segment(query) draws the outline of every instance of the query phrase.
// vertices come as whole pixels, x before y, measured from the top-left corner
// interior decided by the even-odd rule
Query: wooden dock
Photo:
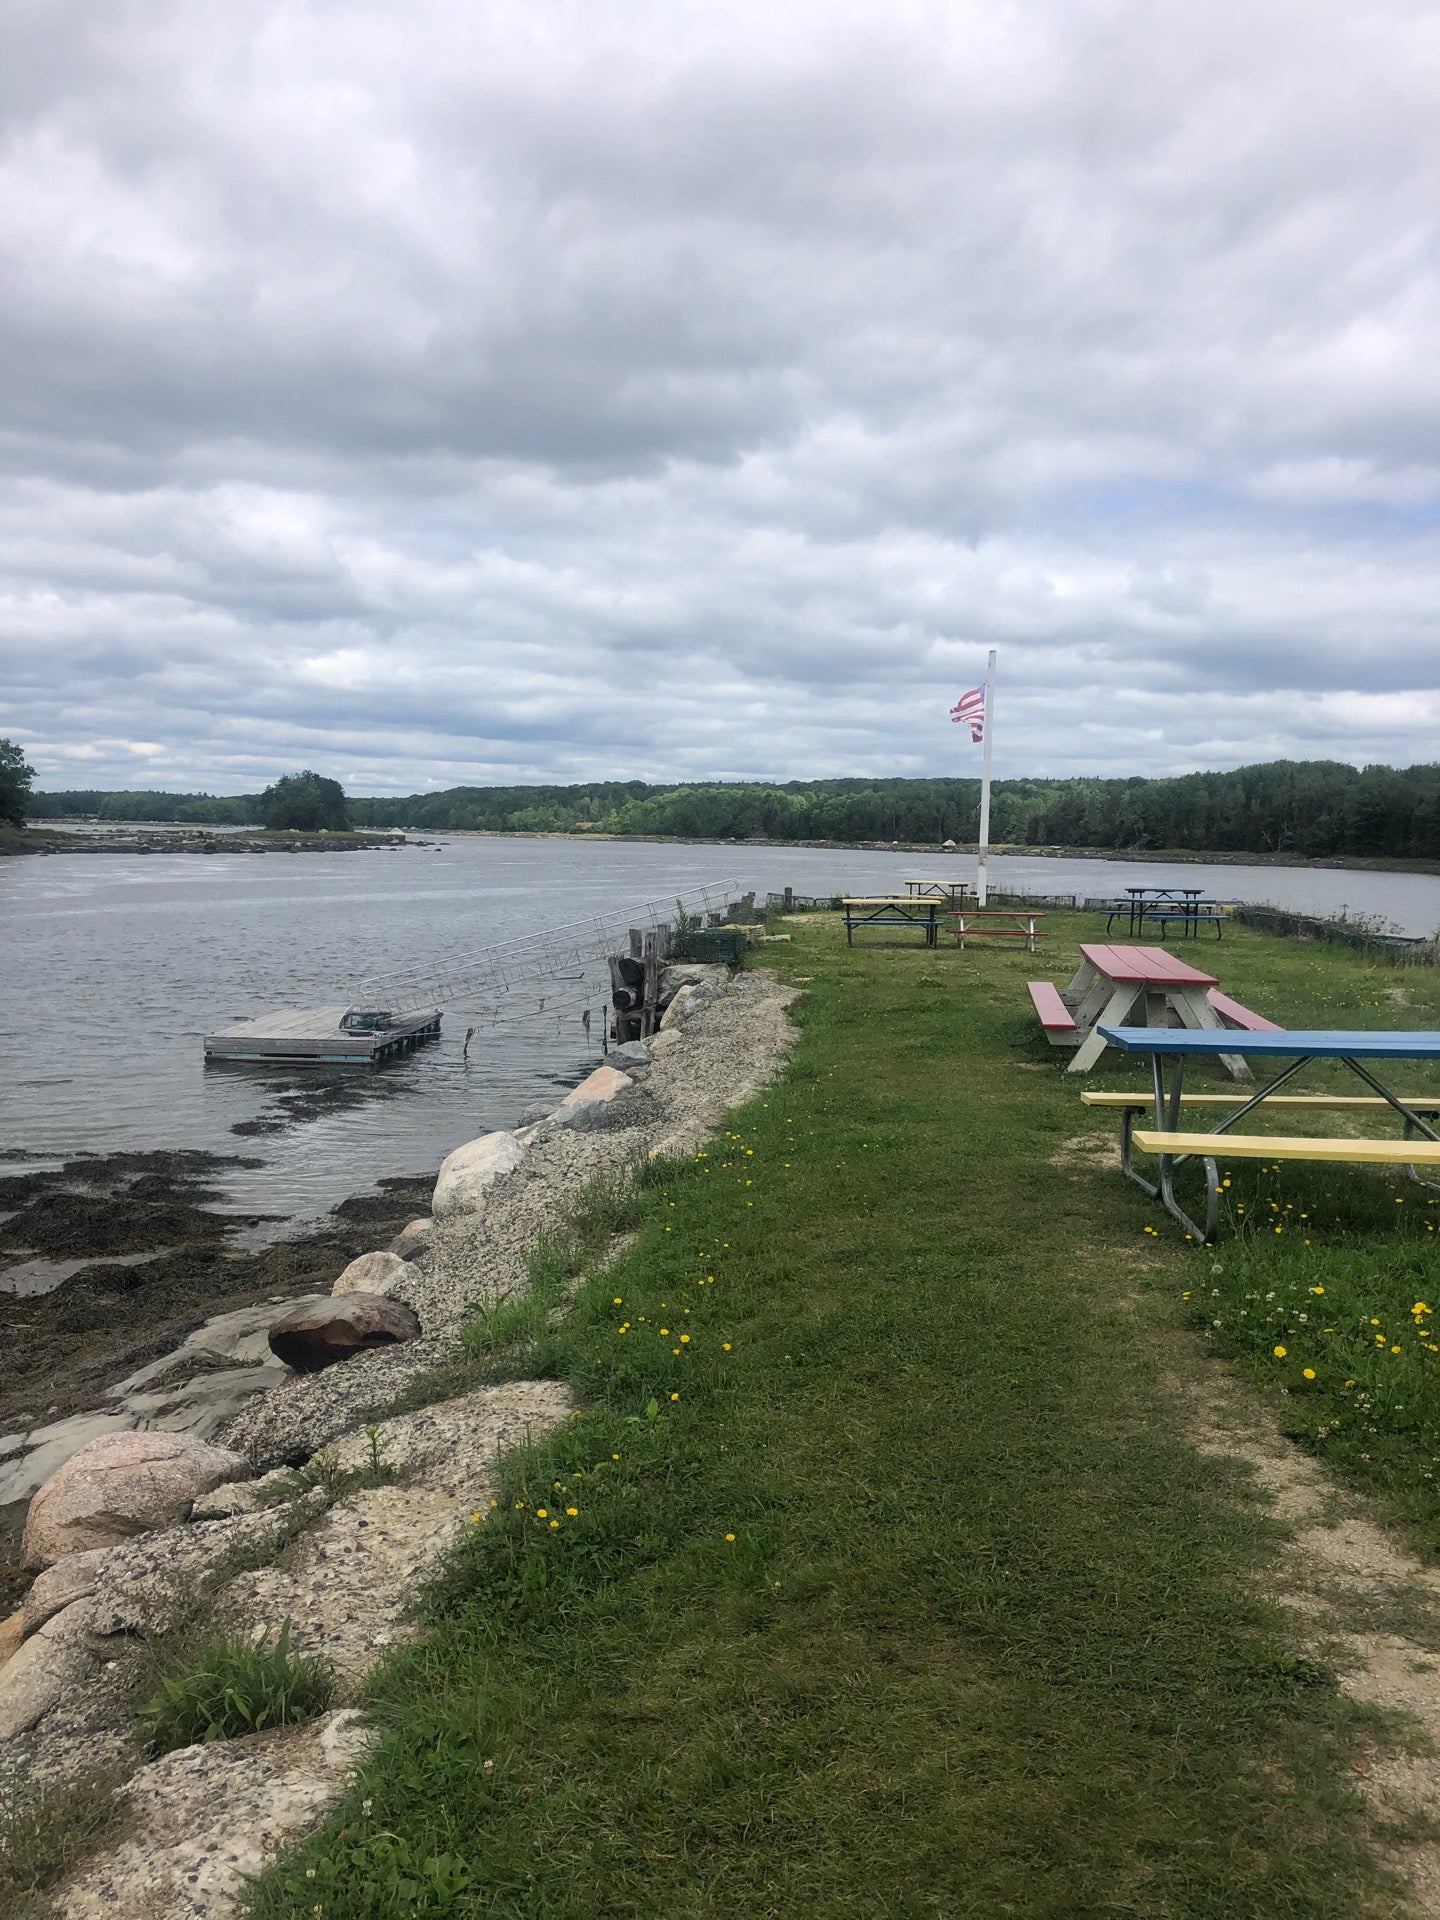
[[[370,1029],[342,1027],[342,1020],[354,1010],[339,1005],[316,1009],[275,1011],[204,1036],[203,1046],[206,1060],[376,1063],[411,1050],[422,1041],[439,1037],[441,1021],[439,1009],[389,1017],[388,1024]]]

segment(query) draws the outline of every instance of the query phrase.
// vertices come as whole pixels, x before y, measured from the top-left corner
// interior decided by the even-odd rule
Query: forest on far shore
[[[1132,851],[1149,850],[1440,859],[1440,764],[1359,769],[1335,761],[1280,761],[1161,779],[1068,777],[998,780],[992,790],[991,838],[993,843]],[[889,779],[859,777],[778,783],[753,781],[684,783],[596,782],[565,786],[465,786],[402,798],[347,797],[350,818],[356,829],[483,829],[500,832],[581,832],[709,840],[974,842],[978,829],[978,778]],[[34,821],[68,818],[262,826],[261,797],[147,792],[78,791],[31,794],[27,814]]]

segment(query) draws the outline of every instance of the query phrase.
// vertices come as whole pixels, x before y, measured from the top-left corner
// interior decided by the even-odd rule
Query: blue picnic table
[[[1206,1147],[1223,1134],[1226,1157],[1333,1161],[1357,1165],[1402,1164],[1418,1181],[1420,1164],[1440,1171],[1440,1095],[1397,1095],[1366,1062],[1440,1061],[1440,1031],[1303,1030],[1223,1031],[1115,1025],[1099,1027],[1107,1045],[1151,1059],[1152,1088],[1148,1098],[1139,1095],[1122,1119],[1121,1156],[1124,1173],[1164,1205],[1197,1245],[1213,1238],[1218,1219],[1219,1182],[1215,1154]],[[1267,1083],[1203,1131],[1181,1131],[1182,1106],[1226,1097],[1184,1094],[1184,1069],[1188,1059],[1216,1059],[1222,1054],[1286,1063]],[[1404,1122],[1403,1139],[1234,1134],[1236,1124],[1269,1102],[1293,1109],[1349,1108],[1372,1112],[1391,1110]],[[1371,1091],[1368,1096],[1286,1096],[1280,1091],[1315,1061],[1340,1061]],[[1174,1199],[1173,1173],[1192,1156],[1204,1160],[1207,1186],[1206,1222],[1202,1231]],[[1133,1146],[1158,1156],[1158,1179],[1151,1183],[1132,1164]],[[1147,1105],[1153,1110],[1153,1129],[1132,1131],[1133,1114]]]

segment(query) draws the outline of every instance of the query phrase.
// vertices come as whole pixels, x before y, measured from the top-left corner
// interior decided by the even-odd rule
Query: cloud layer
[[[303,762],[372,793],[472,781],[973,770],[946,708],[1001,648],[1000,770],[1160,772],[1280,755],[1434,759],[1440,695],[1440,21],[1419,1],[1221,0],[1186,14],[1129,0],[901,5],[439,4],[130,5],[100,0],[30,0],[6,9],[0,52],[0,731],[24,742],[46,785],[252,786]]]

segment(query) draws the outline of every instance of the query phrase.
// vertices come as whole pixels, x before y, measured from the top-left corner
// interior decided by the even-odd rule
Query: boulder
[[[512,1133],[492,1132],[457,1148],[442,1162],[432,1200],[432,1212],[437,1220],[477,1210],[482,1203],[485,1190],[495,1181],[518,1166],[524,1154],[524,1147]]]
[[[4,1445],[4,1464],[0,1468],[0,1507],[30,1498],[63,1464],[92,1440],[106,1434],[126,1431],[138,1425],[135,1415],[129,1412],[93,1412],[73,1415],[19,1435],[5,1437],[12,1444]]]
[[[648,1065],[651,1057],[650,1048],[644,1040],[633,1040],[612,1048],[608,1056],[607,1064],[628,1071]]]
[[[660,1027],[661,1032],[669,1032],[700,1011],[706,1003],[702,990],[698,985],[686,985],[681,987],[669,1004],[661,1018]]]
[[[596,1068],[576,1087],[563,1097],[557,1112],[576,1105],[595,1102],[607,1104],[634,1084],[628,1075],[609,1065],[603,1065]]]
[[[615,1098],[635,1085],[629,1076],[608,1065],[597,1068],[565,1096],[544,1125],[546,1131],[557,1129],[587,1130],[606,1124]]]
[[[606,1125],[611,1111],[610,1103],[602,1101],[582,1101],[560,1106],[538,1131],[542,1136],[560,1130],[585,1131]]]
[[[82,1600],[53,1616],[21,1646],[0,1672],[0,1739],[12,1738],[30,1729],[49,1711],[88,1680],[99,1664],[91,1645],[91,1601]]]
[[[517,1131],[535,1126],[547,1119],[554,1110],[556,1104],[555,1100],[539,1100],[530,1103],[522,1110],[517,1125]]]
[[[270,1330],[270,1345],[276,1356],[298,1372],[316,1372],[365,1350],[408,1342],[420,1336],[421,1324],[413,1310],[399,1301],[371,1294],[351,1293],[294,1311],[275,1323]],[[239,1477],[233,1473],[223,1476],[229,1479]]]
[[[22,1610],[24,1632],[27,1636],[38,1630],[48,1620],[76,1601],[89,1598],[95,1593],[102,1569],[110,1557],[111,1549],[96,1549],[69,1555],[40,1573],[26,1595]]]
[[[0,1670],[19,1649],[24,1638],[24,1624],[23,1609],[18,1609],[0,1623]]]
[[[698,963],[675,963],[662,968],[659,981],[659,1001],[662,1006],[667,1005],[683,987],[693,985],[717,986],[725,973],[725,968]]]
[[[420,1277],[409,1262],[389,1251],[378,1251],[362,1255],[347,1266],[331,1287],[332,1296],[337,1297],[353,1293],[363,1293],[391,1297],[404,1282]]]
[[[187,1519],[196,1496],[219,1484],[245,1476],[251,1469],[243,1456],[210,1445],[187,1434],[167,1432],[115,1432],[90,1441],[53,1474],[32,1498],[25,1526],[22,1556],[27,1567],[44,1568],[71,1554],[114,1545],[139,1533],[176,1524]]]
[[[432,1217],[411,1220],[386,1250],[407,1262],[411,1261],[427,1247],[434,1224]]]

